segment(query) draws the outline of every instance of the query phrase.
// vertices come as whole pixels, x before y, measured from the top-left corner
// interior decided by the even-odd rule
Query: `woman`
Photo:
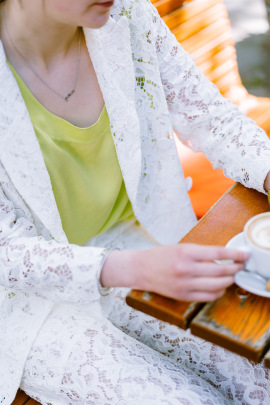
[[[207,154],[215,166],[223,167],[230,177],[262,192],[269,189],[269,141],[264,132],[221,97],[215,87],[204,78],[170,33],[148,1],[117,0],[115,4],[85,0],[4,0],[1,5],[0,100],[1,127],[0,206],[1,210],[0,289],[1,296],[0,333],[0,404],[11,404],[19,386],[43,404],[173,404],[192,404],[267,403],[270,397],[268,372],[259,365],[255,366],[243,359],[127,307],[124,301],[126,287],[153,291],[182,300],[210,301],[220,297],[232,282],[234,274],[243,268],[247,255],[225,248],[175,244],[196,222],[188,197],[172,134],[172,125],[183,141]],[[231,264],[215,264],[216,259],[231,259]]]

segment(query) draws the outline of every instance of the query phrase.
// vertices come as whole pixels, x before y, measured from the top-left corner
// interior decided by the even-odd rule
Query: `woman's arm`
[[[270,168],[270,142],[265,132],[249,119],[235,106],[228,100],[221,96],[217,88],[212,83],[208,81],[194,63],[193,57],[186,53],[159,16],[155,8],[147,2],[142,2],[147,10],[144,14],[148,21],[152,21],[151,30],[151,41],[155,44],[162,82],[173,126],[180,139],[194,150],[202,150],[210,160],[215,168],[222,168],[227,176],[249,187],[254,188],[261,192],[265,192],[263,183]]]
[[[0,187],[0,285],[15,290],[35,293],[44,298],[54,301],[62,300],[80,302],[91,302],[100,298],[97,283],[97,275],[107,253],[104,249],[56,243],[54,240],[47,241],[38,235],[33,224],[23,216],[18,217],[12,203],[7,198]],[[244,262],[247,258],[246,254],[217,247],[212,247],[182,244],[184,245],[163,246],[144,251],[114,251],[109,254],[102,269],[100,280],[104,287],[126,287],[152,291],[178,299],[196,301],[211,301],[223,294],[225,288],[233,282],[233,274],[244,267]],[[222,259],[233,260],[237,263],[217,264],[213,261]]]
[[[208,246],[203,246],[191,244],[178,244],[180,245],[163,246],[148,250],[142,251],[114,251],[108,257],[102,269],[100,281],[104,287],[115,286],[122,286],[142,290],[155,292],[170,297],[181,300],[192,301],[212,301],[220,297],[228,286],[232,284],[234,280],[234,274],[238,271],[244,268],[244,263],[248,258],[248,254],[241,252],[227,249],[222,247]],[[229,262],[223,263],[216,263],[215,260],[229,260]]]
[[[75,245],[61,244],[53,240],[47,241],[38,235],[33,224],[23,216],[18,217],[14,208],[13,203],[8,200],[1,187],[0,189],[0,285],[17,290],[36,293],[42,297],[54,301],[64,300],[68,301],[85,302],[91,302],[100,298],[97,282],[97,275],[104,259],[104,255],[108,255],[104,248],[81,247]]]

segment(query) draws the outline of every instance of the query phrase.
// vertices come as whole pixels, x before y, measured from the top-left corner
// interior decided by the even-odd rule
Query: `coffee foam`
[[[247,234],[250,240],[255,244],[261,248],[270,250],[270,215],[268,216],[264,216],[260,218],[254,219],[254,221],[250,223],[247,230]]]

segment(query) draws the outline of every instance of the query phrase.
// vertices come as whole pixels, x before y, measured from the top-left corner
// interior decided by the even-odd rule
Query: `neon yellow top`
[[[17,73],[9,64],[17,81],[29,112],[51,181],[52,187],[64,230],[70,243],[82,245],[95,235],[108,229],[117,222],[134,218],[132,207],[127,194],[111,134],[109,120],[105,105],[97,122],[88,128],[79,128],[53,114],[43,107],[33,95]]]

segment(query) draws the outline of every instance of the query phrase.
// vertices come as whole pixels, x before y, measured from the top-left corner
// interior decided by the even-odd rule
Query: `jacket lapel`
[[[109,19],[105,26],[99,29],[84,29],[87,45],[90,55],[104,99],[110,121],[112,134],[118,158],[125,183],[128,195],[131,201],[135,214],[137,209],[136,204],[136,199],[138,187],[140,179],[141,165],[141,150],[140,125],[135,106],[135,79],[130,41],[130,32],[127,18],[124,16],[117,21],[112,18]]]
[[[7,64],[3,47],[0,41],[0,81],[1,85],[0,100],[0,159],[6,171],[14,185],[26,203],[40,219],[55,239],[62,242],[68,241],[63,230],[60,217],[54,197],[48,172],[28,112],[16,81]]]

